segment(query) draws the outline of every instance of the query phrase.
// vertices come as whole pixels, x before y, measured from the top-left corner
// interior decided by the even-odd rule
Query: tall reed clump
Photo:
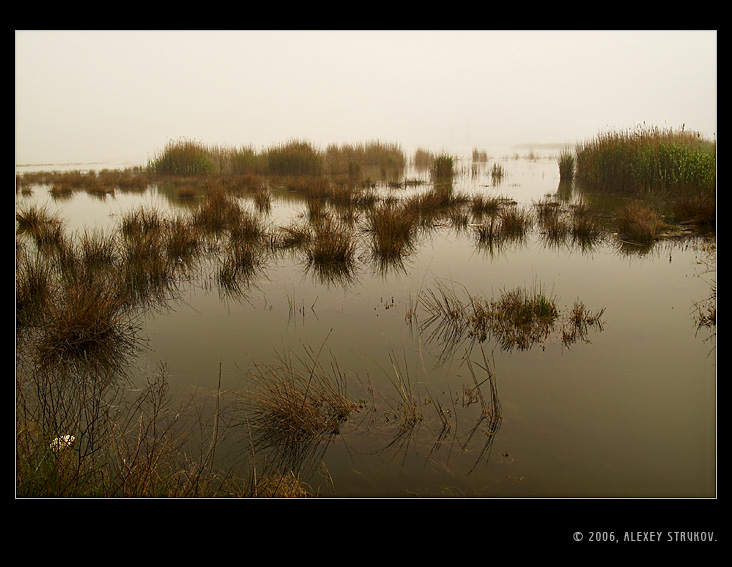
[[[435,158],[430,171],[432,180],[435,182],[451,182],[454,175],[454,161],[453,157],[447,154],[441,154]]]
[[[560,179],[565,181],[573,179],[575,174],[575,156],[573,151],[568,148],[564,148],[559,152],[558,161]]]
[[[576,178],[591,187],[605,191],[633,193],[645,193],[670,196],[679,202],[692,201],[699,196],[712,204],[716,190],[716,142],[703,139],[701,135],[684,129],[679,130],[639,127],[625,132],[610,132],[599,135],[593,140],[577,145],[576,156]],[[711,215],[711,206],[705,214]]]
[[[500,183],[503,179],[506,174],[505,168],[501,164],[494,162],[492,166],[490,171],[492,180],[495,183]]]

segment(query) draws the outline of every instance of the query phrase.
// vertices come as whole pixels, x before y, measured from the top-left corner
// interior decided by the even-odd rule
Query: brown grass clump
[[[681,193],[673,198],[671,206],[674,218],[680,222],[686,224],[697,224],[712,227],[716,227],[716,194],[708,192],[700,193]]]
[[[497,196],[480,195],[473,196],[470,202],[470,209],[473,215],[477,219],[482,219],[484,215],[492,216],[497,215],[505,201],[505,198]]]
[[[571,232],[571,227],[564,214],[560,203],[548,199],[544,199],[534,204],[538,227],[544,240],[548,243],[553,244],[560,244],[564,242]]]
[[[111,285],[106,281],[97,279],[89,282],[76,282],[72,285],[64,286],[51,302],[47,302],[48,311],[42,324],[42,333],[37,345],[40,358],[50,363],[72,359],[91,361],[101,360],[108,362],[115,360],[124,347],[134,346],[134,329],[126,306],[115,285]]]
[[[659,215],[652,209],[648,206],[638,201],[633,201],[620,207],[617,212],[617,220],[618,230],[621,236],[624,240],[628,240],[642,244],[648,244],[653,242],[658,236],[664,225]]]
[[[39,254],[30,255],[25,249],[20,247],[16,256],[16,326],[26,326],[33,325],[43,320],[53,291],[53,272],[50,263]]]
[[[372,238],[372,250],[375,257],[387,261],[400,259],[413,250],[415,234],[417,228],[418,218],[414,210],[402,205],[388,202],[369,210],[367,218],[367,229]]]
[[[22,207],[16,212],[16,225],[18,234],[28,234],[33,238],[38,246],[50,244],[57,244],[61,241],[63,234],[63,223],[60,217],[55,213],[51,213],[46,206],[31,205]]]
[[[220,185],[216,184],[208,187],[207,192],[207,197],[193,214],[193,221],[195,225],[210,232],[217,233],[225,230],[240,219],[241,215],[241,207],[238,201]]]
[[[573,205],[571,212],[571,233],[575,242],[584,245],[590,245],[602,234],[602,228],[596,216],[590,207],[584,201]]]
[[[356,245],[351,229],[343,222],[327,217],[320,222],[313,224],[313,237],[304,242],[303,247],[307,258],[308,266],[323,281],[350,280],[355,264],[356,252]]]
[[[298,471],[317,462],[317,456],[322,454],[333,435],[337,434],[357,406],[347,395],[345,376],[338,369],[336,364],[331,365],[332,370],[328,372],[318,359],[318,354],[306,348],[306,357],[299,358],[290,353],[280,354],[278,362],[272,365],[256,365],[250,374],[251,387],[241,395],[244,422],[249,427],[254,452],[269,451],[274,462],[284,470]]]
[[[188,216],[178,215],[174,217],[166,220],[164,234],[164,245],[168,258],[178,261],[184,261],[194,257],[200,252],[202,245],[202,239],[198,228]]]

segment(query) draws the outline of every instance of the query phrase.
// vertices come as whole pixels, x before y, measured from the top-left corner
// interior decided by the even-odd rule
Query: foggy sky
[[[292,139],[305,139],[321,147],[331,143],[358,143],[374,140],[434,148],[481,147],[496,144],[541,143],[571,143],[592,138],[600,131],[625,130],[643,123],[664,128],[686,128],[715,139],[717,130],[717,32],[707,31],[385,31],[51,31],[15,30],[15,118],[16,164],[119,160],[143,164],[172,140],[188,138],[210,145],[263,148]]]

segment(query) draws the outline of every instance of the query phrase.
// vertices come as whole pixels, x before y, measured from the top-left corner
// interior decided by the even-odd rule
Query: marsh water
[[[212,275],[199,269],[180,279],[177,297],[163,310],[148,312],[140,330],[146,346],[134,364],[141,376],[162,361],[167,365],[171,397],[183,399],[193,395],[202,406],[211,410],[217,397],[234,405],[253,368],[279,362],[284,354],[296,361],[312,356],[345,377],[350,399],[364,401],[335,434],[320,440],[311,462],[297,473],[322,497],[714,497],[716,493],[716,337],[707,329],[697,329],[694,307],[711,294],[701,236],[676,236],[645,247],[623,244],[609,231],[590,246],[547,244],[535,230],[519,241],[495,248],[478,247],[472,228],[446,222],[421,235],[415,250],[397,267],[381,270],[362,249],[350,277],[332,280],[317,277],[296,254],[271,257],[241,296],[222,293]],[[590,311],[603,309],[602,324],[571,345],[554,336],[528,349],[505,348],[494,340],[448,341],[430,321],[418,298],[439,285],[475,296],[494,297],[503,289],[541,287],[551,293],[562,311],[579,299]],[[470,194],[501,194],[528,206],[548,196],[569,203],[583,191],[578,186],[560,186],[555,154],[508,148],[492,151],[490,163],[471,165],[469,154],[459,162],[454,190]],[[170,212],[191,209],[191,203],[178,200],[175,189],[153,184],[143,193],[117,193],[101,198],[80,191],[62,200],[54,200],[44,186],[34,187],[31,194],[17,194],[16,203],[43,202],[63,217],[68,230],[112,226],[123,212],[146,204]],[[272,208],[262,215],[270,226],[283,226],[307,211],[303,198],[272,185]],[[492,372],[494,392],[500,405],[500,417],[487,423],[470,391],[479,381],[487,399],[486,360]],[[250,452],[247,436],[233,429],[216,453],[222,467],[233,466]],[[407,428],[398,417],[399,394],[395,374],[408,384],[423,418]],[[491,161],[501,162],[506,174],[497,184],[487,171]],[[380,182],[377,191],[398,196],[421,188],[394,188]],[[403,177],[429,179],[428,173],[410,168]]]

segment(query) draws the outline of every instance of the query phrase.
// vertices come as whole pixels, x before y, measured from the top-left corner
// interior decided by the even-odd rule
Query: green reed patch
[[[595,139],[576,145],[576,177],[587,185],[606,191],[631,192],[691,192],[714,193],[716,186],[716,143],[703,139],[698,133],[682,130],[638,127],[624,132],[610,132],[599,134]]]

